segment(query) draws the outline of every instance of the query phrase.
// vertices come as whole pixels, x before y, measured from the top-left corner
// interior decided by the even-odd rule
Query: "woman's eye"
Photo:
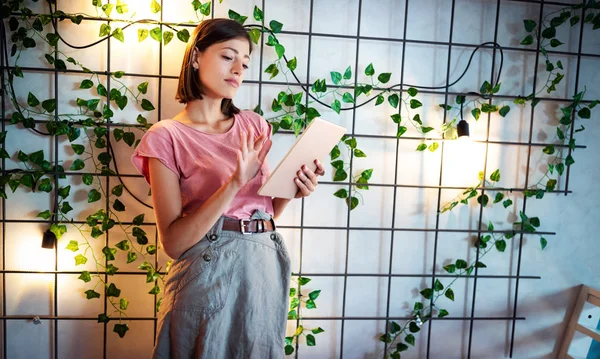
[[[250,67],[247,65],[243,65],[244,70],[245,69],[248,69]]]
[[[222,56],[223,58],[228,60],[232,60],[232,58],[227,56]]]

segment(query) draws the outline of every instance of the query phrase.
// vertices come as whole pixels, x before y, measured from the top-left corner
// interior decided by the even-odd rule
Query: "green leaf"
[[[335,99],[331,105],[331,107],[336,113],[340,114],[341,108],[341,104],[339,100]]]
[[[120,301],[120,309],[122,310],[126,310],[128,308],[129,302],[126,298],[121,298]]]
[[[111,29],[111,28],[109,25],[105,24],[101,24],[101,25],[99,33],[99,37],[102,37],[110,35]]]
[[[554,27],[548,27],[542,31],[542,37],[547,39],[551,39],[555,37],[556,35],[556,28]]]
[[[40,103],[36,96],[29,92],[27,102],[29,106],[34,107],[38,106]]]
[[[89,186],[90,185],[93,183],[93,176],[89,174],[84,174],[82,177],[82,182],[87,185]]]
[[[551,47],[556,47],[562,45],[563,43],[557,39],[553,38],[550,42]]]
[[[407,131],[407,127],[403,126],[398,126],[397,134],[396,137],[399,138]]]
[[[416,333],[420,331],[420,327],[415,323],[417,322],[410,322],[409,327],[409,331],[412,333]]]
[[[391,106],[395,108],[399,107],[398,106],[399,101],[399,97],[398,94],[393,94],[389,96],[388,97],[388,101]]]
[[[486,207],[488,203],[489,199],[489,197],[485,194],[477,197],[477,201],[478,203],[483,205],[483,207]]]
[[[68,201],[67,203],[66,201],[62,203],[60,211],[62,212],[60,213],[66,214],[72,210],[73,210]]]
[[[440,145],[436,142],[433,142],[432,144],[428,146],[429,151],[433,152],[437,150],[439,146]]]
[[[510,107],[508,106],[502,106],[504,107],[500,108],[499,113],[502,117],[505,117],[508,113],[510,111]]]
[[[284,351],[285,351],[285,356],[293,354],[294,350],[294,347],[291,345],[285,345]],[[294,319],[296,318],[291,318]],[[289,315],[288,316],[289,318]]]
[[[101,194],[96,189],[92,189],[88,194],[88,203],[92,203],[97,201],[101,199]]]
[[[580,109],[577,114],[578,114],[579,117],[583,119],[589,119],[591,116],[591,112],[589,108],[588,107],[584,107]]]
[[[545,249],[547,245],[547,241],[544,237],[540,237],[540,239],[541,249],[543,250]]]
[[[410,102],[410,107],[411,109],[415,109],[421,107],[422,105],[423,104],[419,101],[415,99],[411,99]]]
[[[445,317],[449,315],[448,311],[444,309],[441,309],[438,314],[438,317],[441,318]]]
[[[113,205],[113,209],[118,212],[125,211],[125,205],[118,199],[116,199]]]
[[[575,162],[572,156],[570,154],[566,157],[565,161],[565,165],[568,166],[569,166],[575,163]]]
[[[529,19],[525,19],[524,22],[525,30],[528,32],[532,32],[535,28],[537,25],[535,21]]]
[[[343,79],[349,80],[350,78],[351,80],[352,75],[352,71],[350,66],[348,66],[343,75]]]
[[[358,198],[357,198],[353,196],[346,198],[346,204],[350,207],[350,211],[351,210],[355,209],[358,205],[359,203]]]
[[[80,276],[77,278],[87,283],[91,281],[91,277],[89,272],[87,271],[82,271]]]
[[[495,245],[498,251],[503,252],[505,251],[506,247],[506,242],[503,240],[497,240],[495,243]]]
[[[449,273],[454,273],[456,269],[456,266],[454,264],[451,264],[444,266],[444,269]]]
[[[422,295],[427,299],[431,299],[433,295],[433,290],[431,288],[427,288],[420,291],[421,296]]]
[[[264,19],[264,15],[262,10],[255,5],[253,13],[254,19],[259,22],[260,22]]]
[[[179,40],[185,43],[187,43],[189,40],[190,35],[188,30],[186,29],[182,29],[177,32],[177,35],[176,35]],[[260,33],[259,31],[259,35],[260,37]],[[253,31],[249,32],[252,33],[252,32]],[[255,28],[254,30],[256,30]],[[147,34],[146,35],[147,37]]]
[[[82,265],[86,263],[87,262],[87,258],[83,255],[81,254],[77,254],[79,255],[75,256],[75,265]]]
[[[339,84],[342,78],[342,74],[341,73],[332,71],[331,73],[330,71],[331,78],[333,83],[337,85],[338,84]]]
[[[459,259],[457,260],[456,261],[456,268],[459,269],[466,269],[468,265],[466,261]]]
[[[349,92],[345,92],[343,95],[342,100],[343,102],[348,103],[354,103],[354,101],[353,97]]]
[[[109,275],[113,275],[117,272],[119,268],[115,266],[112,264],[108,264],[108,266],[106,268],[106,274]]]
[[[340,189],[334,193],[334,197],[335,196],[339,198],[347,198],[348,196],[348,191],[345,189]]]
[[[159,3],[155,0],[152,0],[150,6],[151,10],[153,13],[157,13],[161,11],[161,7]]]
[[[305,285],[311,281],[311,279],[306,277],[298,277],[298,282],[300,286],[301,286]]]
[[[270,27],[273,32],[273,33],[277,33],[281,32],[283,25],[283,24],[275,20],[271,20],[269,24]]]
[[[371,62],[366,68],[365,70],[365,74],[366,76],[370,76],[374,75],[375,71],[373,66]]]
[[[85,163],[81,160],[80,159],[76,159],[73,163],[70,168],[70,170],[75,171],[83,169],[85,167]]]
[[[160,287],[157,285],[155,285],[148,293],[148,294],[155,295],[160,293],[161,291]]]
[[[496,182],[500,181],[500,173],[499,169],[497,169],[491,174],[490,179],[491,181]]]
[[[116,39],[122,42],[124,42],[124,34],[121,28],[117,28],[112,32],[112,36]]]
[[[149,34],[149,31],[146,29],[138,29],[138,42],[141,42],[147,38]]]
[[[424,151],[428,147],[425,143],[421,143],[416,149],[416,151]]]
[[[142,99],[142,103],[141,106],[144,110],[149,111],[151,111],[155,109],[155,108],[151,102],[146,99]]]
[[[474,118],[477,120],[480,118],[481,110],[478,108],[474,108],[471,112]]]
[[[162,31],[160,27],[156,27],[152,29],[151,29],[149,33],[151,38],[158,42],[162,42]]]
[[[287,68],[293,71],[297,68],[297,60],[295,56],[293,59],[289,60],[286,64]]]
[[[100,294],[96,292],[93,290],[87,290],[86,292],[85,290],[86,297],[89,301],[89,299],[100,298]]]
[[[380,73],[377,78],[380,82],[385,84],[385,83],[389,82],[389,81],[391,77],[391,73]]]
[[[132,252],[128,252],[127,259],[127,263],[131,263],[137,260],[137,254]]]
[[[129,328],[127,324],[115,324],[113,329],[113,333],[114,332],[118,334],[120,338],[123,338],[128,330],[129,330]]]
[[[418,90],[415,88],[410,87],[407,91],[410,96],[413,97],[417,95],[418,94]]]
[[[92,87],[93,87],[94,84],[93,81],[89,80],[90,79],[86,79],[82,81],[79,88],[82,89],[88,89]]]
[[[354,156],[359,158],[363,158],[368,156],[361,150],[359,149],[354,149]]]
[[[110,283],[110,284],[106,290],[106,296],[109,297],[119,297],[121,290],[116,287],[114,283]]]
[[[376,101],[375,106],[381,105],[384,101],[384,98],[381,94],[377,96],[377,100]]]
[[[532,35],[528,35],[519,43],[522,45],[531,45],[533,43],[533,39]]]
[[[175,34],[171,31],[167,30],[163,32],[163,42],[165,46],[173,39],[174,35]]]
[[[452,289],[451,288],[447,288],[446,292],[444,293],[447,298],[453,301],[454,301],[454,293]]]
[[[437,279],[436,279],[434,283],[434,290],[436,291],[440,291],[444,289],[444,287],[442,283]]]

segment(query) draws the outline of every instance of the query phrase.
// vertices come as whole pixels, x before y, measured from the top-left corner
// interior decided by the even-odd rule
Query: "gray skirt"
[[[178,259],[174,260],[165,281],[163,302],[159,311],[156,344],[153,351],[153,359],[166,358],[175,359],[208,358],[212,359],[259,358],[264,359],[284,357],[284,340],[287,320],[290,274],[290,258],[281,236],[277,231],[261,233],[245,234],[221,229],[224,217],[221,217],[205,236]],[[260,210],[254,212],[251,218],[271,219],[270,215]]]

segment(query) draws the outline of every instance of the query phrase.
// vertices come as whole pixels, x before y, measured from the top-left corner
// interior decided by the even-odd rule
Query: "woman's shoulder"
[[[246,124],[246,126],[253,126],[258,129],[264,129],[267,125],[268,127],[268,122],[259,114],[257,113],[252,110],[242,110],[237,114],[241,116],[238,116],[245,120]]]
[[[163,119],[153,124],[147,131],[147,133],[152,133],[161,135],[166,136],[170,134],[176,127],[176,121],[171,119]]]

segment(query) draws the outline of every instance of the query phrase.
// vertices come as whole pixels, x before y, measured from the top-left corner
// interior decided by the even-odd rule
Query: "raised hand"
[[[249,181],[254,178],[263,164],[270,149],[272,144],[271,140],[264,140],[268,136],[264,133],[262,134],[254,141],[254,131],[251,126],[247,133],[242,132],[240,135],[240,148],[237,152],[237,166],[232,178],[235,184],[241,188]]]

